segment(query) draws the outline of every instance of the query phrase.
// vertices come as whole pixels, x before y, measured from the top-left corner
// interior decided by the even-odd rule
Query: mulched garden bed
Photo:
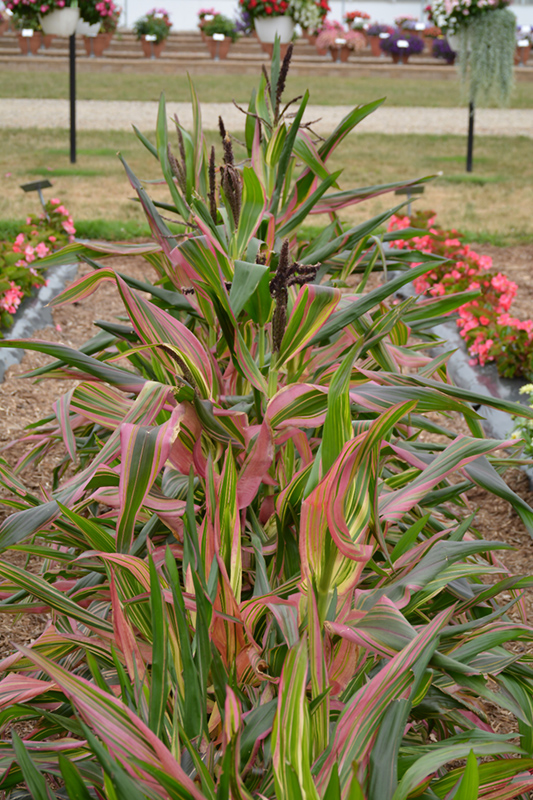
[[[10,367],[0,388],[0,411],[2,422],[0,430],[0,448],[24,434],[24,426],[48,414],[56,398],[73,386],[71,381],[45,380],[37,383],[19,379],[23,373],[48,363],[48,356],[28,350],[21,363]],[[487,540],[503,539],[516,549],[504,552],[501,559],[510,572],[529,575],[533,573],[533,541],[518,516],[507,503],[477,487],[467,494],[473,510],[478,509],[474,525]],[[82,302],[52,310],[55,326],[36,332],[34,337],[78,347],[96,333],[94,319],[114,321],[124,313],[123,306],[115,287],[110,283],[104,285],[94,294]],[[533,310],[533,282],[530,277],[533,261],[533,245],[502,248],[472,245],[478,252],[492,256],[495,268],[507,274],[519,286],[513,311],[518,316],[529,317]],[[30,642],[42,629],[44,619],[40,616],[26,617],[23,623],[5,615],[0,615],[0,658],[11,652],[13,642]],[[28,468],[22,477],[29,490],[38,493],[41,487],[51,489],[51,472],[62,457],[62,448],[59,444],[38,466]],[[109,261],[114,268],[141,280],[152,280],[155,276],[146,261],[140,258],[115,258]],[[533,506],[533,495],[526,475],[518,469],[509,469],[505,477],[511,488]],[[515,730],[514,719],[499,712],[496,716],[490,714],[494,729],[499,732]],[[13,466],[26,450],[24,444],[17,444],[2,453]],[[446,419],[445,425],[460,433],[468,433],[463,419]],[[533,624],[533,590],[526,590],[525,597],[528,620]],[[10,553],[2,557],[19,564],[25,563],[22,554]],[[0,521],[8,515],[9,509],[0,507]],[[519,642],[518,647],[529,647]]]

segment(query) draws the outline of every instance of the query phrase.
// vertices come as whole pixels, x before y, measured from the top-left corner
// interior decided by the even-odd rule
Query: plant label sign
[[[205,20],[203,21],[211,21],[214,19],[214,15],[212,14],[206,14],[203,19]]]
[[[519,41],[518,39],[517,46],[520,48],[528,47],[530,43],[528,39],[520,39]]]
[[[145,41],[150,42],[156,42],[157,40],[157,36],[154,34],[146,34],[145,37]]]
[[[335,40],[335,44],[341,46],[345,45],[346,43],[346,39],[342,38],[336,38]]]
[[[23,28],[21,32],[22,37],[29,38],[33,37],[34,33],[33,29],[31,29]]]
[[[397,46],[402,49],[409,48],[409,42],[406,40],[398,40],[397,42]]]
[[[212,37],[214,41],[224,41],[225,37],[225,35],[221,33],[214,33]]]
[[[384,32],[379,34],[379,38],[382,39],[390,38],[390,33]]]
[[[416,23],[415,26],[415,30],[420,31],[426,30],[425,29],[425,23],[421,23],[423,22],[419,23]]]

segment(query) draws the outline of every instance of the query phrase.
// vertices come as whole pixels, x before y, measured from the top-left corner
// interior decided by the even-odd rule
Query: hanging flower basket
[[[76,34],[86,37],[95,37],[98,35],[100,28],[100,20],[92,24],[80,18],[78,21],[76,28]]]
[[[39,15],[39,21],[44,34],[68,37],[75,33],[80,16],[80,12],[79,8],[65,7],[63,8],[58,8],[44,15]]]

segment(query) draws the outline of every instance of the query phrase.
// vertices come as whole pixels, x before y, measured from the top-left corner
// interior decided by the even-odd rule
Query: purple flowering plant
[[[424,49],[424,44],[421,38],[404,30],[395,30],[390,37],[380,40],[380,45],[382,50],[387,53],[408,56],[421,53]],[[398,44],[401,40],[408,42],[408,47],[404,47]]]

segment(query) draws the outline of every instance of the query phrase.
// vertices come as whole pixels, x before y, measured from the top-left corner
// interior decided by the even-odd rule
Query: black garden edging
[[[41,287],[35,296],[26,298],[22,303],[14,317],[14,324],[4,336],[4,340],[25,338],[29,338],[35,331],[53,324],[52,312],[48,306],[52,299],[62,291],[68,281],[72,280],[77,275],[78,263],[73,263],[50,268],[46,273],[47,285]],[[24,355],[25,351],[19,348],[0,348],[0,382],[4,380],[5,371],[14,364],[21,361]]]

